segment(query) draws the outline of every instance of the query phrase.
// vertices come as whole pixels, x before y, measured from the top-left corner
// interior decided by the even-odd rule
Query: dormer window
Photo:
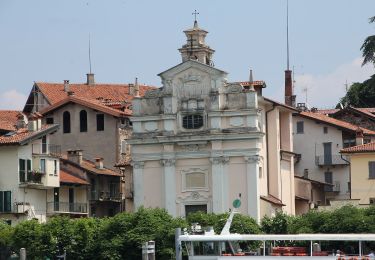
[[[203,116],[199,114],[194,114],[192,115],[187,115],[183,117],[182,124],[183,128],[188,129],[198,129],[202,127],[203,125]]]

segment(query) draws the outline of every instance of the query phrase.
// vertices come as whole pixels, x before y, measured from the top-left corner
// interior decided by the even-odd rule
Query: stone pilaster
[[[259,171],[259,165],[261,158],[259,155],[255,155],[251,156],[245,156],[244,158],[246,162],[246,172],[247,194],[247,211],[248,215],[254,218],[258,223],[260,220],[260,206]]]
[[[164,173],[163,191],[164,203],[165,208],[168,212],[170,214],[175,217],[176,215],[176,186],[175,159],[163,159],[159,162],[163,165],[164,169],[163,171]]]
[[[227,188],[228,184],[225,180],[225,169],[224,165],[229,162],[229,157],[211,157],[210,159],[212,167],[211,169],[212,175],[212,209],[214,213],[223,213],[226,211],[227,203],[228,190]]]
[[[133,171],[134,197],[134,208],[137,209],[144,204],[144,189],[143,187],[144,185],[144,175],[143,171],[144,167],[144,162],[142,161],[134,161],[130,164],[133,166]]]

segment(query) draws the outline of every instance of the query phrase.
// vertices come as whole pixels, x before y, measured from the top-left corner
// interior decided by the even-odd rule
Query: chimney
[[[68,160],[77,164],[81,165],[82,163],[83,158],[83,154],[82,150],[76,149],[78,150],[68,150],[67,153]]]
[[[93,85],[95,84],[94,75],[93,73],[88,73],[86,74],[87,76],[87,85]]]
[[[356,145],[362,145],[364,144],[364,140],[363,140],[364,138],[363,134],[363,130],[358,127],[356,131]]]
[[[139,88],[138,79],[136,76],[135,81],[134,92],[134,96],[136,97],[139,97]]]
[[[75,95],[74,91],[68,91],[67,95],[68,93],[68,96],[74,96]]]
[[[41,128],[41,121],[42,115],[40,113],[36,112],[31,114],[30,115],[28,118],[28,131],[32,131],[31,132],[40,130]]]
[[[296,96],[294,95],[293,94],[292,74],[292,71],[290,70],[286,70],[285,73],[285,104],[290,106],[295,107],[295,100]]]
[[[129,83],[128,86],[128,94],[133,96],[135,91],[135,88],[133,83]]]
[[[99,157],[98,157],[96,158],[95,159],[95,167],[98,169],[102,169],[104,168],[103,163],[103,158]]]
[[[253,71],[250,69],[249,81],[250,85],[250,90],[255,91],[253,83],[254,82],[253,79]]]
[[[17,116],[16,130],[17,129],[25,128],[26,126],[24,115],[21,113],[20,112]]]
[[[70,91],[69,80],[64,80],[64,92],[69,92]]]

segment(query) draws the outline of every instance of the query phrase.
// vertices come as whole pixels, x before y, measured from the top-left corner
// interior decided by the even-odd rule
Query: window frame
[[[195,113],[193,114],[186,114],[182,115],[181,124],[183,129],[188,130],[197,130],[201,129],[204,125],[205,123],[203,114]],[[189,127],[189,122],[192,126],[193,127]],[[199,120],[197,119],[195,119],[195,117],[199,118]],[[198,123],[194,121],[198,120]],[[186,126],[185,124],[186,121]]]
[[[12,192],[10,191],[0,191],[0,212],[4,213],[8,213],[12,212]]]
[[[99,131],[105,131],[105,115],[103,114],[96,114],[96,130]]]
[[[64,134],[71,133],[71,119],[70,112],[68,111],[64,111],[63,114],[63,132]]]
[[[297,121],[296,124],[296,134],[304,134],[304,121]],[[301,131],[301,127],[302,125],[302,129]]]
[[[208,171],[207,169],[195,168],[191,168],[186,170],[181,170],[182,191],[182,192],[199,191],[209,191],[209,184]],[[197,173],[204,174],[205,185],[201,187],[187,187],[187,179],[186,179],[189,174],[194,174],[192,173]]]
[[[368,164],[369,173],[368,176],[369,179],[375,179],[375,161],[369,161]]]
[[[83,132],[87,132],[88,130],[88,122],[87,111],[83,109],[84,110],[81,110],[79,114],[80,130],[81,134]]]

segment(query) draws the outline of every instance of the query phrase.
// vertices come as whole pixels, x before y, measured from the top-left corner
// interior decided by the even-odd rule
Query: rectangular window
[[[0,191],[0,212],[11,212],[11,191]]]
[[[329,184],[333,184],[333,177],[332,172],[326,172],[324,173],[325,177],[325,182]],[[333,186],[331,185],[325,185],[325,191],[333,191]]]
[[[43,136],[42,139],[42,153],[45,154],[47,153],[47,136]]]
[[[97,131],[104,131],[104,114],[98,114],[96,115],[97,127]]]
[[[40,159],[40,169],[41,173],[45,173],[46,171],[46,160],[44,159]]]
[[[328,127],[323,127],[323,133],[326,134],[328,133]]]
[[[371,161],[368,163],[369,167],[369,179],[375,179],[375,161]]]
[[[185,205],[185,216],[187,216],[191,213],[197,212],[201,211],[199,212],[207,213],[207,204],[204,204],[200,205]]]
[[[25,182],[26,180],[26,160],[22,159],[19,159],[19,179],[21,183]]]
[[[50,117],[46,118],[46,124],[54,124],[54,118],[53,117]]]
[[[375,198],[369,198],[369,204],[373,204],[371,205],[375,204]]]
[[[58,172],[57,165],[57,160],[54,160],[54,175],[57,176],[57,170]]]
[[[302,121],[298,121],[297,124],[297,134],[303,134],[304,132],[304,122]]]

